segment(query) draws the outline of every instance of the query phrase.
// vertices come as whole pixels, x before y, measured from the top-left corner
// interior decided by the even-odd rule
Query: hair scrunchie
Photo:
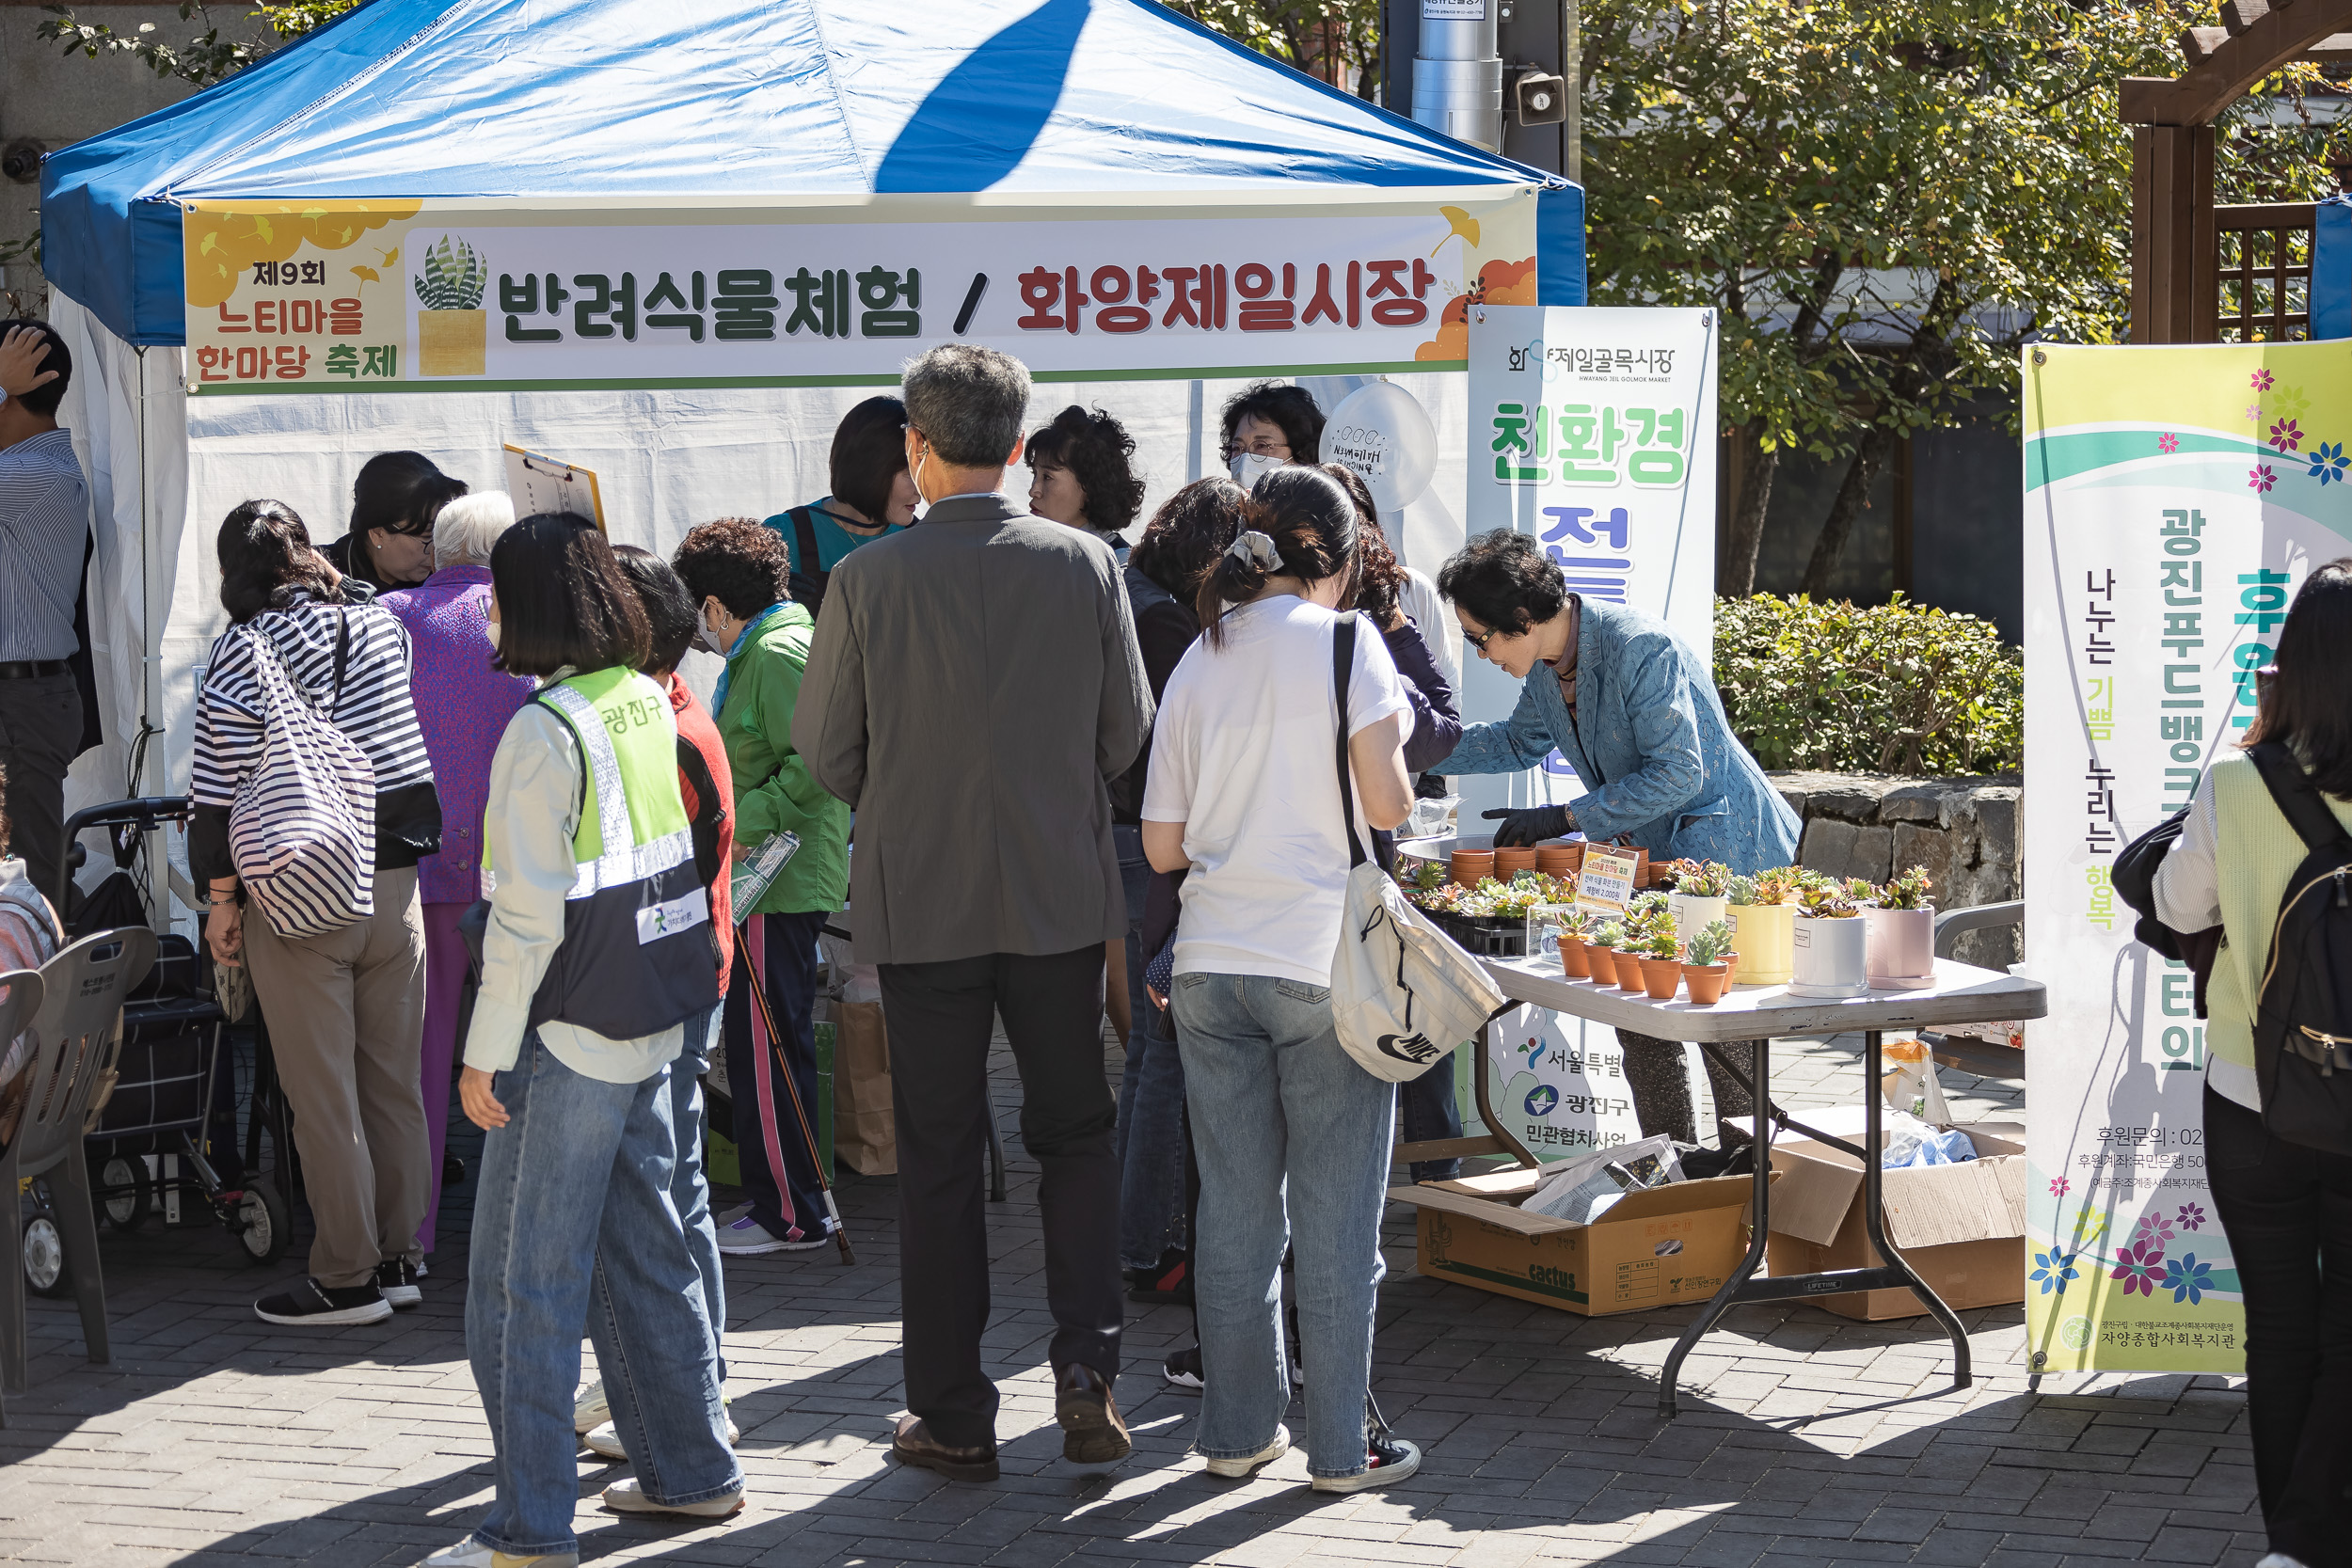
[[[1227,555],[1253,565],[1261,570],[1270,573],[1279,571],[1280,566],[1279,553],[1272,537],[1257,529],[1240,532],[1225,551]]]

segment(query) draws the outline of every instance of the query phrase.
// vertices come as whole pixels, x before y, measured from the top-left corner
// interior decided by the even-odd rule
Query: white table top
[[[1852,999],[1820,999],[1789,995],[1786,985],[1730,986],[1717,1005],[1700,1007],[1686,1000],[1658,1003],[1643,995],[1565,976],[1556,959],[1492,958],[1480,960],[1509,999],[1661,1038],[1715,1043],[1761,1037],[1900,1030],[1961,1022],[2038,1019],[2046,1015],[2046,991],[2041,982],[1938,958],[1933,987],[1921,990],[1876,991]]]

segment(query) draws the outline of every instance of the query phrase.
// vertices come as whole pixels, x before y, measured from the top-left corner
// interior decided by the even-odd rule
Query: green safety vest
[[[580,745],[585,785],[574,842],[577,876],[565,906],[564,937],[530,1008],[531,1024],[564,1022],[616,1040],[650,1037],[717,1004],[717,953],[707,894],[695,869],[690,826],[679,785],[675,718],[665,692],[642,673],[619,667],[567,677],[542,689],[532,700],[563,717]]]

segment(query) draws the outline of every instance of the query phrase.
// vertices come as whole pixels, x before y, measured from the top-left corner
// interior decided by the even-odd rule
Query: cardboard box
[[[1749,1243],[1745,1212],[1754,1185],[1746,1176],[1681,1182],[1626,1195],[1591,1227],[1519,1210],[1515,1203],[1530,1195],[1549,1172],[1508,1171],[1457,1180],[1392,1189],[1390,1196],[1419,1209],[1419,1273],[1591,1317],[1707,1300],[1722,1286]]]
[[[1978,1160],[1951,1165],[1885,1171],[1883,1178],[1887,1237],[1916,1274],[1947,1305],[1956,1309],[2021,1303],[2025,1298],[2025,1130],[2013,1124],[1960,1123],[1979,1149]],[[1773,1276],[1875,1266],[1883,1260],[1864,1232],[1862,1167],[1856,1157],[1810,1139],[1777,1140],[1772,1152],[1774,1176],[1767,1260]],[[1926,1307],[1906,1288],[1807,1298],[1835,1314],[1872,1321],[1925,1314]],[[1844,1114],[1797,1113],[1827,1133],[1861,1140],[1860,1107]]]

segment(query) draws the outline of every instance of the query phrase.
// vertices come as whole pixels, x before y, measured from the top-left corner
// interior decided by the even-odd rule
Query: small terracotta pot
[[[1711,1006],[1719,1002],[1729,978],[1737,955],[1727,955],[1727,961],[1709,965],[1682,965],[1681,973],[1689,990],[1692,1003],[1697,1006]]]
[[[1564,936],[1558,940],[1558,948],[1564,973],[1569,978],[1590,978],[1592,973],[1586,942],[1575,938]]]
[[[1537,870],[1537,852],[1533,847],[1501,847],[1493,852],[1494,873],[1498,879],[1507,883],[1519,872]]]
[[[1491,850],[1455,850],[1451,854],[1449,865],[1451,880],[1457,885],[1473,888],[1481,879],[1496,875],[1496,852]]]
[[[1581,869],[1583,848],[1581,844],[1547,845],[1536,846],[1536,870],[1549,877],[1559,878],[1573,876]]]
[[[1585,956],[1590,977],[1597,986],[1613,988],[1615,984],[1615,955],[1613,950],[1595,943],[1585,943]]]
[[[1647,994],[1651,1000],[1664,1002],[1674,1000],[1681,985],[1683,967],[1678,959],[1651,958],[1645,955],[1639,961]]]
[[[1623,990],[1639,992],[1645,990],[1645,983],[1641,971],[1642,956],[1637,952],[1617,949],[1616,956],[1617,988]]]

